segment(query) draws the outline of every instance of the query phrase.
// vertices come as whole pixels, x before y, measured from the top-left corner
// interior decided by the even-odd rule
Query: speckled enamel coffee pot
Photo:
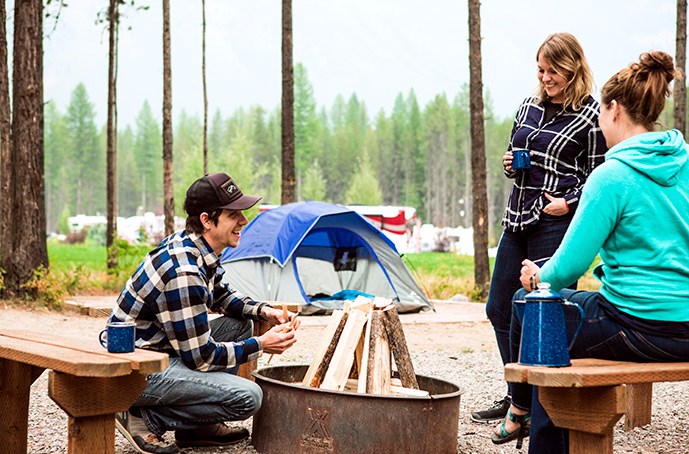
[[[563,296],[550,289],[550,283],[539,283],[536,290],[526,295],[519,358],[519,364],[537,366],[546,366],[561,367],[571,365],[569,351],[585,319],[584,311],[578,304],[563,300]],[[564,306],[573,306],[578,309],[580,316],[580,321],[570,343],[567,339],[564,312]]]

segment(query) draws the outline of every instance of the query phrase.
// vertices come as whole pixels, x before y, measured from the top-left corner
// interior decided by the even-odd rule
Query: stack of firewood
[[[333,311],[320,344],[302,382],[306,386],[339,391],[355,391],[360,393],[417,396],[428,396],[427,392],[419,389],[416,377],[397,310],[390,300],[377,297],[373,300],[360,296],[353,303],[345,302],[344,310]],[[392,357],[394,357],[399,379],[392,378]]]

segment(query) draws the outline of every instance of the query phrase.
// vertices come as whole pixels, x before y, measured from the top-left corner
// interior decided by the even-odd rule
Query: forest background
[[[424,106],[420,106],[413,90],[398,94],[389,116],[382,109],[371,117],[364,102],[355,93],[346,98],[339,94],[331,107],[318,106],[304,65],[297,63],[294,74],[295,161],[298,200],[318,200],[344,204],[412,206],[422,221],[440,227],[471,227],[471,182],[469,105],[468,84],[451,98],[442,92]],[[53,101],[47,102],[45,110],[45,158],[46,212],[49,232],[68,233],[67,217],[77,214],[104,214],[106,199],[106,125],[97,125],[94,107],[84,85],[80,83],[72,92],[69,104],[62,108]],[[223,171],[231,174],[245,193],[263,195],[262,203],[280,204],[280,167],[281,145],[279,108],[252,107],[238,109],[226,115],[218,108],[209,121],[208,150],[210,172]],[[144,100],[133,125],[126,125],[118,132],[118,167],[119,215],[126,217],[149,211],[162,214],[161,126],[148,101]],[[503,176],[501,158],[508,144],[513,118],[494,116],[489,92],[484,97],[490,246],[495,245],[500,233],[500,222],[512,181]],[[182,111],[174,125],[174,164],[175,212],[181,216],[185,190],[202,172],[202,118]],[[671,126],[673,106],[669,101],[661,119],[662,124]]]
[[[317,106],[305,66],[298,63],[295,67],[295,160],[298,200],[320,200],[344,204],[412,206],[423,221],[438,226],[471,226],[469,108],[468,85],[452,97],[440,93],[425,106],[420,106],[413,90],[399,94],[389,116],[382,110],[371,117],[363,100],[352,94],[347,99],[340,94],[329,108]],[[95,215],[105,213],[105,155],[106,141],[105,125],[98,125],[93,104],[83,84],[79,84],[72,92],[69,104],[62,108],[53,101],[47,102],[45,112],[45,167],[47,223],[49,232],[68,233],[67,217],[77,214]],[[209,171],[226,171],[234,177],[244,192],[263,195],[263,203],[280,204],[280,111],[259,106],[237,109],[226,116],[218,108],[210,118],[208,142]],[[119,215],[125,217],[146,211],[162,214],[161,126],[148,101],[144,100],[133,125],[126,125],[118,133],[118,161]],[[174,178],[176,213],[184,213],[181,206],[186,188],[202,173],[202,119],[182,111],[174,125]],[[486,95],[486,131],[489,205],[493,231],[497,229],[511,181],[502,176],[501,157],[507,145],[513,118],[500,118],[492,114],[490,98]]]
[[[187,103],[171,117],[170,60],[170,1],[163,0],[163,131],[156,118],[158,90],[151,86],[142,92],[147,77],[158,72],[147,64],[124,65],[139,78],[120,87],[129,95],[126,106],[141,105],[137,116],[126,116],[116,129],[118,111],[114,104],[119,56],[117,27],[103,27],[103,23],[119,24],[118,5],[131,5],[133,14],[148,8],[137,1],[111,0],[106,19],[98,11],[95,29],[109,30],[108,116],[107,129],[96,122],[97,112],[86,88],[96,90],[95,105],[103,101],[83,63],[101,59],[87,52],[93,40],[83,39],[61,46],[50,35],[61,25],[60,14],[68,5],[64,0],[35,0],[14,5],[13,79],[10,87],[3,69],[2,153],[11,169],[1,174],[8,202],[3,204],[3,247],[3,257],[10,290],[28,278],[27,260],[48,267],[44,244],[32,249],[16,247],[21,233],[39,242],[46,232],[67,232],[69,214],[100,214],[107,210],[107,240],[116,241],[112,217],[165,211],[166,232],[171,232],[175,208],[181,216],[185,188],[205,171],[226,171],[234,175],[246,192],[263,194],[266,203],[286,203],[296,200],[323,200],[348,204],[415,206],[422,221],[439,226],[474,226],[475,259],[475,280],[483,290],[489,281],[487,254],[477,254],[496,242],[500,215],[511,182],[501,175],[500,158],[507,145],[513,112],[504,117],[495,115],[490,91],[481,89],[481,73],[479,0],[469,0],[469,33],[471,72],[471,114],[468,90],[459,71],[445,71],[436,57],[431,65],[414,64],[399,73],[410,79],[401,83],[389,74],[375,82],[381,71],[358,71],[372,76],[362,84],[352,83],[352,72],[338,87],[352,94],[331,96],[329,105],[318,106],[305,65],[297,63],[293,70],[291,0],[282,3],[282,79],[284,112],[265,104],[237,104],[236,99],[222,96],[232,91],[262,93],[231,81],[235,73],[224,71],[220,102],[214,101],[208,148],[205,141],[206,121],[186,112]],[[398,41],[417,44],[427,53],[440,41],[401,27],[407,40],[384,40],[387,55],[407,56],[406,48],[393,52]],[[43,77],[42,42],[54,43],[52,49],[74,49],[81,54],[60,60]],[[257,42],[251,38],[258,15],[246,36],[224,43],[222,61],[251,61],[236,58],[234,45]],[[529,64],[519,63],[520,70],[491,71],[509,80],[496,88],[522,93],[514,79]],[[198,67],[187,58],[183,67],[203,69],[203,96],[194,97],[206,107],[205,11],[203,15],[203,62]],[[429,96],[427,82],[438,74],[453,74],[451,85],[432,83],[439,94]],[[140,49],[157,40],[151,35],[124,54],[153,55]],[[452,23],[442,27],[446,37],[465,34],[466,28]],[[322,59],[306,58],[322,85]],[[108,243],[108,269],[117,267],[117,249]],[[685,10],[678,2],[677,30],[686,30]],[[685,118],[683,84],[674,120]],[[13,210],[36,229],[29,231],[13,220]],[[502,62],[508,61],[514,40],[499,50]],[[383,104],[375,102],[382,83],[389,96]],[[58,68],[80,76],[68,83]],[[687,54],[677,34],[677,55]],[[10,130],[8,93],[13,92]],[[57,16],[41,7],[58,7]],[[375,108],[369,111],[360,90]],[[355,58],[350,66],[361,68],[361,59]],[[395,94],[393,86],[412,86]],[[43,80],[49,88],[43,103]],[[419,55],[401,60],[417,63]],[[45,31],[40,19],[44,15],[48,23]],[[206,167],[205,158],[209,147],[210,166]],[[6,25],[3,1],[1,25]],[[434,25],[441,5],[435,5]],[[318,23],[335,23],[319,16]],[[191,41],[184,35],[182,50]],[[385,14],[378,23],[389,25]],[[36,204],[39,210],[21,211]],[[64,97],[74,85],[69,102]],[[498,97],[504,109],[506,95]],[[389,31],[386,26],[369,29]]]

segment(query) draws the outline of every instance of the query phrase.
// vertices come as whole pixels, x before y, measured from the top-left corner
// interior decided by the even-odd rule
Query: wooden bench
[[[139,349],[132,353],[112,354],[102,347],[94,334],[93,339],[76,339],[49,334],[14,330],[0,330],[0,451],[13,454],[27,452],[28,418],[30,386],[46,369],[50,369],[48,392],[51,399],[68,414],[68,453],[114,453],[115,443],[115,413],[127,410],[145,388],[147,374],[164,370],[169,364],[168,355]]]
[[[570,454],[613,454],[613,427],[623,415],[627,415],[626,428],[650,423],[652,385],[656,382],[681,381],[689,380],[689,362],[675,363],[642,363],[589,359],[574,359],[570,367],[547,367],[525,366],[514,363],[505,365],[505,381],[528,383],[539,386],[539,399],[555,426],[570,429],[569,443]]]

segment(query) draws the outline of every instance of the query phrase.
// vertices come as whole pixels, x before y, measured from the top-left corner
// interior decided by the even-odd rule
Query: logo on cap
[[[228,194],[232,195],[238,190],[237,186],[231,183],[226,187],[226,192],[227,190]]]

